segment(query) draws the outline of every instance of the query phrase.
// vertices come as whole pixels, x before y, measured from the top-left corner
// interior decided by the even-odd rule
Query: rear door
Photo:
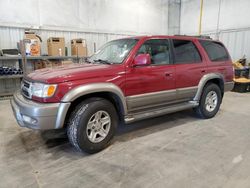
[[[226,49],[223,44],[217,41],[207,40],[201,40],[199,41],[201,45],[205,50],[207,55],[207,59],[209,59],[208,67],[207,71],[213,73],[218,73],[222,75],[225,79],[225,81],[232,81],[232,76],[233,78],[232,72],[233,72],[232,68],[232,64],[231,59]]]
[[[176,39],[172,39],[173,48],[174,54],[174,63],[176,66],[176,81],[177,95],[177,99],[180,103],[181,102],[192,100],[192,99],[195,95],[198,89],[198,86],[199,82],[204,74],[206,74],[206,61],[203,57],[201,53],[199,51],[197,44],[198,40]]]

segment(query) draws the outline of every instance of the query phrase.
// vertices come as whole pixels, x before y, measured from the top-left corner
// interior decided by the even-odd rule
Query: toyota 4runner
[[[201,118],[211,118],[216,115],[220,107],[224,93],[233,89],[233,69],[231,59],[225,47],[221,42],[199,37],[179,36],[142,36],[115,40],[107,43],[82,64],[65,65],[54,68],[47,68],[35,71],[24,77],[21,86],[21,90],[16,92],[11,102],[13,111],[19,125],[33,129],[53,129],[66,128],[70,143],[79,150],[94,153],[104,149],[111,141],[119,122],[129,123],[144,119],[193,108]]]

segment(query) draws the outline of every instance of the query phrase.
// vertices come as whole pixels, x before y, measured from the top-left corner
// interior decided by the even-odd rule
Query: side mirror
[[[146,66],[151,64],[151,58],[149,54],[140,54],[136,56],[133,61],[133,65],[134,67],[139,66]]]

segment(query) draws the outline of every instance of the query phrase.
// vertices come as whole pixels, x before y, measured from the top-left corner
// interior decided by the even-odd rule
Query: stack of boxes
[[[38,36],[34,33],[26,33],[25,36],[25,50],[26,56],[41,56],[41,41],[39,36]],[[47,44],[48,56],[63,56],[67,55],[67,48],[65,48],[65,39],[62,37],[51,37],[47,40]],[[83,57],[87,56],[87,47],[86,40],[84,39],[79,38],[77,39],[72,39],[71,42],[71,55],[74,56]],[[72,61],[54,60],[37,60],[35,61],[34,62],[34,69],[37,70],[37,69],[55,67],[63,64],[69,64],[73,63]]]

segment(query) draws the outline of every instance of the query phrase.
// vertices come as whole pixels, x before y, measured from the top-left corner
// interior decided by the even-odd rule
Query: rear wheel
[[[104,99],[98,98],[91,98],[81,103],[76,107],[75,111],[71,114],[68,125],[67,130],[68,137],[70,142],[74,147],[80,151],[84,151],[88,153],[95,153],[107,147],[109,144],[115,133],[116,128],[118,123],[118,118],[117,113],[113,104],[108,101]]]
[[[217,84],[209,84],[207,85],[206,85],[201,96],[200,103],[199,101],[199,106],[195,108],[196,113],[202,118],[206,119],[214,117],[217,113],[220,107],[221,102],[222,100],[221,91]]]

